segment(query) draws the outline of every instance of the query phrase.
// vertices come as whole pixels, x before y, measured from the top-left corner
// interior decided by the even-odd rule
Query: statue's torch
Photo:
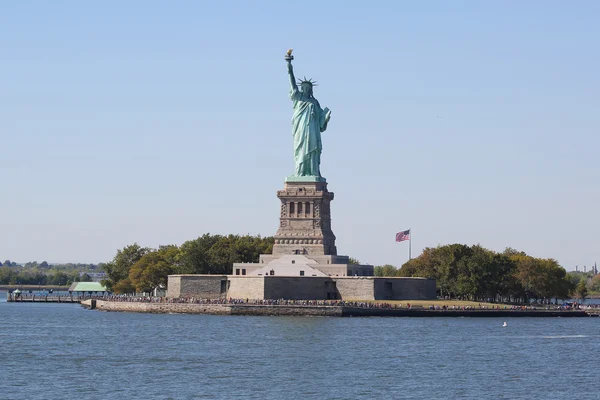
[[[284,58],[287,62],[289,62],[293,60],[294,58],[292,54],[293,50],[294,49],[289,49],[286,54]]]

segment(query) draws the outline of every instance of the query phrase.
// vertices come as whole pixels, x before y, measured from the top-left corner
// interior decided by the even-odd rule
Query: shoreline
[[[165,314],[191,314],[224,315],[267,316],[316,316],[339,317],[484,317],[488,318],[525,317],[588,317],[593,316],[583,310],[519,310],[503,309],[495,310],[489,309],[447,310],[380,308],[374,308],[343,306],[308,305],[265,305],[243,304],[216,304],[141,302],[117,302],[91,299],[80,302],[82,306],[88,309],[111,312],[127,312]]]

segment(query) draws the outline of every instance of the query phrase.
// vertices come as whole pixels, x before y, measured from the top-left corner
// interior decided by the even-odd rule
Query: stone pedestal
[[[327,190],[327,183],[323,181],[314,182],[300,181],[292,181],[288,179],[285,183],[284,189],[277,192],[277,196],[281,201],[280,226],[274,237],[275,241],[272,256],[291,254],[298,254],[318,256],[329,255],[338,255],[335,243],[336,238],[331,229],[330,203],[335,195]]]

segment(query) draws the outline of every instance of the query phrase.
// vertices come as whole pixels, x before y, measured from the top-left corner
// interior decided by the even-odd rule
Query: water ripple
[[[576,398],[580,400],[595,399],[596,362],[599,355],[598,334],[600,319],[510,318],[508,328],[500,327],[497,319],[477,318],[347,318],[265,317],[133,314],[87,311],[74,305],[0,303],[0,375],[1,397],[8,399],[84,398],[89,399],[123,398],[132,399],[451,399],[547,399]],[[569,384],[547,384],[560,377]]]

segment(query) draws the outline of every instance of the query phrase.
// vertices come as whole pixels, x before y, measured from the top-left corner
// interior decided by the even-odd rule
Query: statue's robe
[[[301,91],[293,88],[290,92],[290,97],[293,103],[294,111],[292,120],[294,144],[295,166],[295,176],[314,176],[321,177],[320,170],[320,158],[322,150],[321,132],[325,131],[327,127],[327,119],[326,121],[327,108],[323,110],[316,99],[307,95]]]

